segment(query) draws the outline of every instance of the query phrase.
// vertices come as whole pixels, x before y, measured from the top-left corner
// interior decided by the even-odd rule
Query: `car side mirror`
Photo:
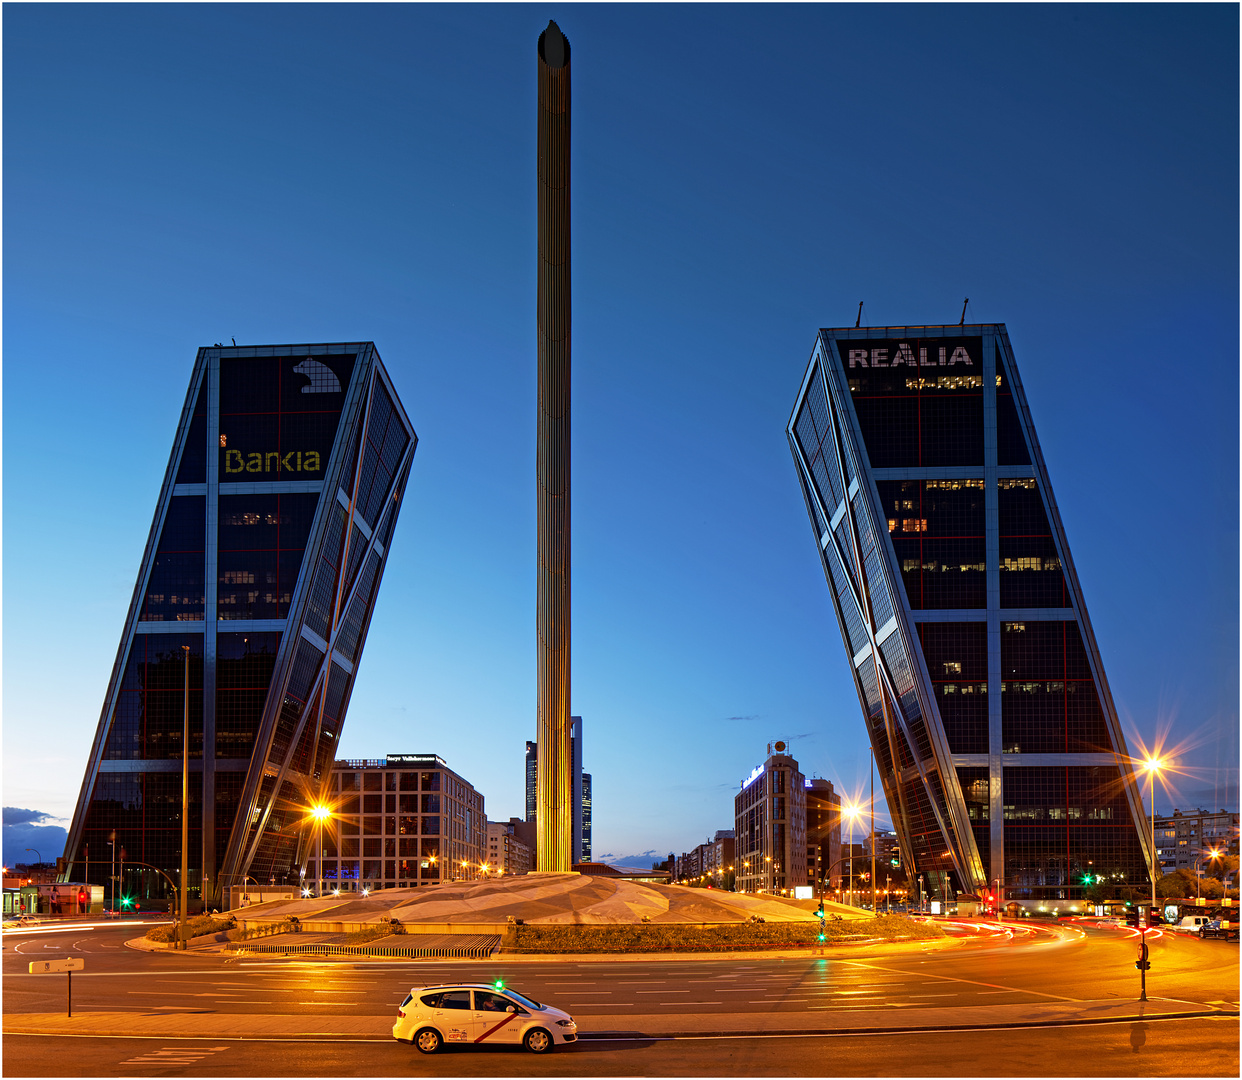
[[[516,1006],[511,1004],[507,1006],[505,1011],[508,1013],[514,1013],[517,1011]]]

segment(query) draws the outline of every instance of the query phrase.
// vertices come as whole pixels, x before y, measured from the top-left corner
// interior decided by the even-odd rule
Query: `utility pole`
[[[184,660],[183,736],[182,803],[182,812],[179,922],[178,935],[178,948],[188,949],[187,924],[188,911],[187,902],[188,854],[188,753],[189,727],[188,721],[189,691],[189,667],[190,647],[183,644]]]
[[[874,916],[878,914],[876,904],[876,849],[874,803],[874,778],[875,774],[874,761],[874,750],[872,746],[871,752],[870,787],[871,846],[871,909]]]

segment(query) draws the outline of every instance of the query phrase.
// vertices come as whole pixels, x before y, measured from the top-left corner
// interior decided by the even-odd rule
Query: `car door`
[[[439,996],[439,1005],[434,1011],[435,1022],[440,1029],[446,1043],[467,1044],[473,1042],[477,1034],[471,999],[471,991],[467,989],[443,991]]]
[[[524,1018],[527,1014],[505,996],[487,991],[474,990],[474,1020],[476,1027],[474,1042],[494,1044],[520,1043]]]

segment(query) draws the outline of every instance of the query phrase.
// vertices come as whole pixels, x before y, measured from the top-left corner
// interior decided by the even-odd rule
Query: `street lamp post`
[[[183,644],[184,662],[183,732],[182,807],[181,816],[182,822],[181,839],[180,894],[178,948],[188,950],[187,924],[188,916],[188,898],[187,894],[188,872],[188,753],[189,731],[188,719],[189,707],[189,668],[190,646]],[[114,887],[114,911],[115,909],[115,885]],[[115,843],[113,849],[115,854]]]
[[[871,842],[871,909],[873,916],[877,914],[876,903],[876,852],[874,790],[874,747],[871,747],[870,776],[870,820]]]
[[[844,808],[842,812],[849,818],[849,848],[848,852],[849,866],[849,879],[847,889],[847,905],[852,907],[852,862],[853,832],[854,822],[859,813],[859,808],[855,806],[849,806]]]
[[[1144,763],[1149,776],[1151,807],[1151,855],[1152,859],[1151,886],[1151,910],[1154,914],[1156,906],[1156,898],[1155,889],[1156,877],[1159,871],[1159,859],[1157,851],[1155,828],[1154,795],[1154,785],[1156,773],[1160,770],[1162,763],[1159,759],[1149,759]]]
[[[318,803],[312,809],[312,816],[316,822],[318,838],[318,848],[316,872],[316,897],[322,896],[323,889],[322,885],[324,877],[322,864],[323,858],[323,841],[322,834],[324,821],[330,816],[331,810],[326,804]]]

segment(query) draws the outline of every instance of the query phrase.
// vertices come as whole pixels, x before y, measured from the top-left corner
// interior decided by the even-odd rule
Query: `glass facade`
[[[1004,326],[992,325],[821,330],[791,417],[787,435],[903,854],[932,895],[946,888],[976,891],[1000,878],[1008,898],[1031,904],[1065,905],[1081,898],[1083,875],[1091,871],[1114,884],[1143,885],[1152,858],[1138,791]]]
[[[251,880],[286,883],[297,880],[308,856],[307,808],[323,796],[417,440],[373,344],[200,348],[81,791],[65,851],[71,879],[113,884],[121,895],[158,903],[172,891],[160,870],[176,881],[181,859],[181,759],[189,757],[190,896],[217,905],[228,886]],[[111,871],[112,851],[126,854],[125,870]],[[188,744],[183,748],[184,718],[188,712]]]

